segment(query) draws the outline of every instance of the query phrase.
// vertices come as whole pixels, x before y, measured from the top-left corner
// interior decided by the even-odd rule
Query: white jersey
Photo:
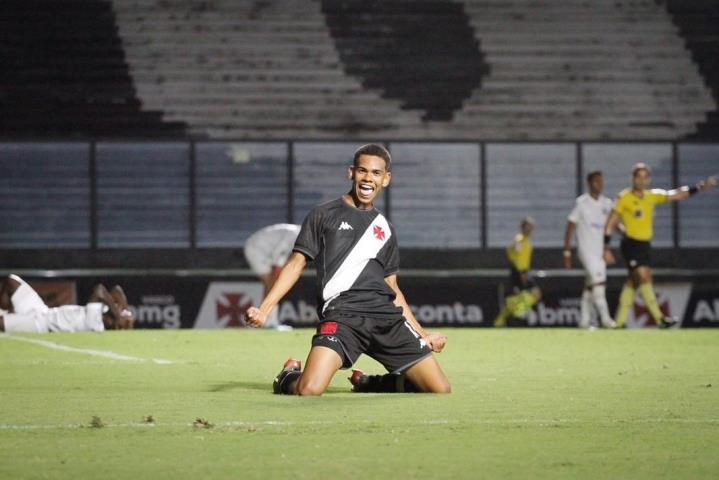
[[[99,303],[89,303],[85,306],[73,305],[66,305],[58,307],[48,308],[44,311],[36,310],[24,313],[9,313],[4,316],[5,328],[8,333],[38,333],[61,332],[69,333],[82,332],[99,332],[104,331],[102,316],[103,305]]]
[[[245,243],[244,249],[246,258],[252,269],[257,275],[264,275],[270,273],[273,266],[284,266],[289,256],[293,249],[295,242],[300,230],[300,226],[293,224],[275,224],[264,228],[256,232],[249,237]]]
[[[4,313],[5,330],[9,333],[37,333],[60,332],[104,331],[104,326],[102,318],[103,303],[90,303],[85,306],[73,305],[68,305],[52,308],[48,307],[34,289],[17,275],[11,275],[11,278],[20,284],[11,297],[11,301],[13,309],[12,313]]]
[[[590,194],[586,193],[576,199],[575,207],[569,215],[568,220],[576,225],[576,232],[578,249],[580,258],[602,257],[604,246],[603,240],[605,223],[612,207],[612,202],[608,197],[601,195],[595,200]]]

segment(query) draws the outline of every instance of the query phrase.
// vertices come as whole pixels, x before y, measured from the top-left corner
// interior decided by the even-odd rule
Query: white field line
[[[56,350],[89,355],[93,356],[109,358],[113,360],[135,362],[145,362],[149,361],[153,363],[165,365],[166,364],[175,364],[176,362],[171,360],[159,359],[154,358],[150,359],[119,354],[111,351],[77,348],[50,341],[11,335],[6,334],[0,334],[0,338],[14,340],[33,344]]]
[[[576,425],[583,425],[589,423],[595,423],[590,420],[570,419],[516,419],[502,420],[478,419],[469,421],[449,420],[439,420],[402,423],[403,426],[464,425],[514,425],[521,424],[542,427],[555,427],[559,424]],[[291,421],[268,420],[264,421],[240,421],[210,422],[214,427],[223,428],[288,427],[297,426],[330,426],[335,428],[343,424],[336,421]],[[598,425],[660,424],[719,424],[719,418],[713,419],[687,418],[656,418],[654,419],[616,419],[597,422]],[[31,430],[93,428],[89,423],[87,424],[0,424],[0,430]],[[194,423],[184,422],[159,422],[155,423],[112,423],[104,424],[102,428],[132,428],[193,427]],[[348,425],[365,424],[375,426],[375,422],[368,420],[354,422],[348,422]],[[388,429],[393,428],[392,424],[384,426]]]

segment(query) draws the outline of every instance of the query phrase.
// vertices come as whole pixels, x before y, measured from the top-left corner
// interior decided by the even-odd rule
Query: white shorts
[[[45,311],[33,311],[21,314],[15,313],[4,315],[5,331],[9,333],[35,333],[64,332],[68,333],[93,331],[97,332],[104,331],[104,324],[102,320],[102,303],[89,303],[85,306],[67,305],[53,308],[49,308]]]
[[[588,286],[604,283],[606,282],[606,264],[604,260],[601,256],[591,255],[586,255],[581,252],[579,256],[585,271],[585,285]]]
[[[20,285],[13,294],[11,298],[14,313],[19,314],[24,314],[34,312],[47,312],[49,308],[46,305],[42,299],[33,288],[29,286],[26,282],[16,275],[12,275],[11,278],[21,284]]]

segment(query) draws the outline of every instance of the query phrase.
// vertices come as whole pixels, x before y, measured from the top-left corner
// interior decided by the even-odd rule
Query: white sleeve
[[[569,221],[576,224],[579,222],[580,216],[580,204],[579,200],[577,200],[573,209],[568,216],[568,221]]]

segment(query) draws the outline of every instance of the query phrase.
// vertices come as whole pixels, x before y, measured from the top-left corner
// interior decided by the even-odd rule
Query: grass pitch
[[[449,346],[438,358],[453,385],[452,395],[350,394],[345,371],[337,375],[328,392],[318,399],[271,395],[271,381],[287,357],[306,357],[312,331],[137,331],[96,334],[62,334],[23,337],[54,343],[42,345],[0,336],[0,478],[522,478],[719,478],[719,330],[683,331],[587,331],[535,329],[502,330],[448,329]],[[357,366],[378,373],[382,367],[364,356]],[[76,351],[57,350],[58,346],[75,347]]]

